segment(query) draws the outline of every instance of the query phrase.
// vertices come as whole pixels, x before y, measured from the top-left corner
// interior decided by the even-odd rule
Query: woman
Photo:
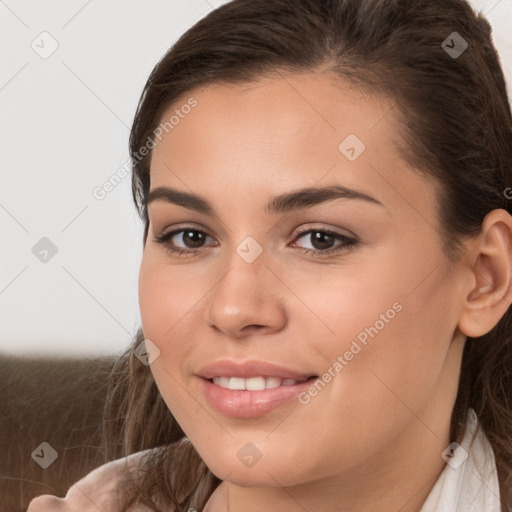
[[[143,92],[130,135],[134,199],[145,226],[139,292],[142,326],[135,341],[114,368],[104,423],[109,460],[140,452],[96,470],[71,489],[66,500],[34,499],[29,510],[123,509],[198,511],[314,510],[345,511],[511,511],[512,505],[512,346],[511,342],[512,208],[507,191],[512,182],[512,118],[504,79],[486,20],[462,0],[325,0],[235,0],[209,14],[186,32],[153,69]]]

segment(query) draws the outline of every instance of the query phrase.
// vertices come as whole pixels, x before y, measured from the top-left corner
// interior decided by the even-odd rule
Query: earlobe
[[[472,259],[468,265],[472,284],[472,288],[464,299],[463,309],[459,321],[459,328],[466,336],[474,338],[482,336],[492,330],[506,312],[512,301],[512,216],[502,209],[497,209],[490,212],[484,219],[481,232],[474,244],[473,250],[468,253]]]

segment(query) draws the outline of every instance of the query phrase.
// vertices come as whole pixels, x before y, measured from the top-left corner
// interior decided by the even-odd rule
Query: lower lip
[[[233,390],[221,387],[208,380],[201,378],[202,387],[207,400],[215,409],[226,416],[247,419],[260,417],[276,409],[282,405],[297,397],[299,393],[309,387],[316,378],[313,377],[301,383],[293,385],[283,386],[256,391],[238,390]]]

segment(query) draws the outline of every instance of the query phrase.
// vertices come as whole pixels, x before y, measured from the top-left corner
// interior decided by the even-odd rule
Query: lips
[[[202,368],[196,376],[200,378],[201,388],[207,401],[212,407],[225,416],[243,419],[254,419],[265,415],[289,402],[308,386],[318,377],[310,373],[265,362],[253,360],[240,363],[229,361],[217,361]]]

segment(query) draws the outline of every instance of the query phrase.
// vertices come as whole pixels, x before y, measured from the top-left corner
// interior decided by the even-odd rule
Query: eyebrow
[[[307,208],[336,199],[344,199],[361,200],[385,207],[379,200],[360,191],[355,190],[339,185],[332,185],[324,187],[309,187],[282,194],[273,198],[267,203],[265,208],[268,213],[286,213],[295,210]],[[145,202],[146,208],[149,204],[157,201],[175,204],[200,213],[212,216],[216,215],[215,210],[211,203],[206,199],[197,194],[177,190],[171,187],[162,187],[156,188],[149,192]]]

